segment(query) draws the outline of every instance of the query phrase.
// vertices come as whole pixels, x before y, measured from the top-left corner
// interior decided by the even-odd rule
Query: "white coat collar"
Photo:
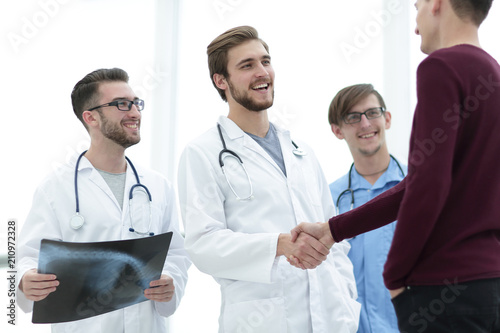
[[[218,120],[218,122],[225,131],[228,137],[232,140],[245,136],[245,132],[233,121],[225,116],[220,116]],[[273,125],[279,133],[289,136],[289,131],[284,129],[277,125],[273,123]]]
[[[82,156],[82,157],[78,166],[78,170],[79,172],[83,170],[88,169],[97,170],[85,156]],[[133,178],[135,182],[135,176],[133,172],[132,168],[128,162],[127,163],[127,167],[126,174],[127,172],[127,177],[133,177]],[[139,178],[143,178],[143,172],[138,168],[136,164],[134,164],[134,166],[138,174]],[[132,163],[134,163],[133,160]],[[76,165],[76,160],[75,163]]]

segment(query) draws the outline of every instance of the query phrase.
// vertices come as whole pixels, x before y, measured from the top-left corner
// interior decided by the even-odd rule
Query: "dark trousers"
[[[402,333],[439,333],[443,332],[464,333],[500,333],[500,278],[495,278],[459,283],[452,281],[445,280],[443,285],[435,286],[411,286],[392,300],[398,320],[398,327]]]

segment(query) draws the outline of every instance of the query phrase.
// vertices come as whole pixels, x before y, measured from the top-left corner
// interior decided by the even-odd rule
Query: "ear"
[[[386,111],[384,115],[385,117],[385,129],[389,129],[391,126],[391,117],[392,117],[390,112],[388,111]]]
[[[442,0],[432,0],[431,14],[435,15],[440,12],[440,11],[442,4]]]
[[[98,124],[97,117],[95,114],[99,114],[97,112],[93,113],[92,111],[83,111],[82,116],[82,117],[84,121],[87,125],[89,127],[93,127],[97,125]]]
[[[344,139],[344,136],[342,131],[340,127],[334,124],[331,124],[331,127],[332,131],[337,138],[341,140]]]
[[[222,90],[226,90],[228,86],[226,78],[223,75],[216,73],[213,76],[213,80],[215,84],[218,88]]]

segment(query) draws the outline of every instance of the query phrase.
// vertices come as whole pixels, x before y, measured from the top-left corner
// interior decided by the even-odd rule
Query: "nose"
[[[361,118],[360,123],[361,127],[367,127],[371,126],[371,124],[370,120],[366,117],[366,114],[361,114]]]
[[[261,63],[262,64],[259,64],[256,72],[256,76],[259,77],[264,77],[269,75],[269,71],[268,68]]]
[[[140,119],[141,117],[141,112],[140,112],[135,104],[132,104],[131,109],[127,112],[128,116],[134,119]]]

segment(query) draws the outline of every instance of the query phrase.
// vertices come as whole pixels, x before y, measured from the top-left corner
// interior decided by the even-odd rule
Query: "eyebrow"
[[[236,67],[238,67],[243,64],[247,62],[250,62],[255,61],[255,58],[247,58],[242,60],[236,64]],[[267,54],[263,56],[262,55],[261,60],[263,59],[270,60],[271,58],[271,56]]]
[[[129,100],[129,98],[127,97],[117,97],[115,98],[111,101],[124,100]],[[138,99],[139,99],[136,95],[132,100],[132,101]]]

